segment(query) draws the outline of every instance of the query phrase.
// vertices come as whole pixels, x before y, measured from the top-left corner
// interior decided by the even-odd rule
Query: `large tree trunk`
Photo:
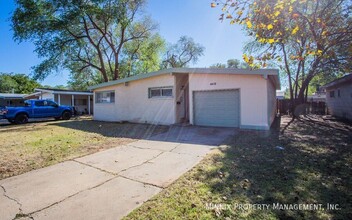
[[[119,77],[119,63],[117,62],[119,62],[118,58],[115,58],[116,63],[115,64],[115,68],[113,78],[113,80],[117,80]]]
[[[282,49],[284,56],[285,67],[289,82],[290,99],[290,103],[289,110],[293,117],[294,117],[294,110],[295,106],[294,101],[294,95],[292,82],[291,73],[290,69],[288,64],[286,51],[285,46],[286,45],[282,44],[281,43]]]
[[[295,106],[294,92],[293,89],[292,80],[290,75],[288,75],[289,80],[289,84],[290,98],[290,103],[289,110],[293,117],[294,117],[294,113],[293,115]]]
[[[320,62],[320,59],[317,58],[314,62],[312,66],[308,72],[305,79],[303,80],[302,81],[302,85],[299,91],[298,97],[298,101],[297,105],[299,105],[305,103],[305,94],[311,81],[316,74],[316,70],[319,62]]]
[[[101,71],[101,73],[103,77],[104,82],[108,82],[109,80],[109,79],[105,70],[105,69]]]
[[[307,89],[308,91],[308,88],[309,84],[313,77],[313,74],[308,74],[307,78],[302,82],[302,85],[299,91],[298,98],[298,103],[296,104],[301,104],[305,103],[306,91]]]

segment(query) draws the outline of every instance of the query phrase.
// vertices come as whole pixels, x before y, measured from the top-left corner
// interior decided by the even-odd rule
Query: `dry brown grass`
[[[94,121],[87,117],[73,119],[69,121],[55,121],[35,122],[22,125],[14,125],[4,124],[0,125],[0,179],[16,175],[60,162],[114,147],[126,144],[167,130],[168,126],[157,126],[142,124],[132,124],[128,123],[124,124]]]
[[[166,189],[126,217],[126,219],[270,219],[352,219],[352,126],[338,121],[325,120],[319,116],[308,116],[290,123],[290,118],[285,116],[271,132],[240,130],[239,134],[228,140],[222,147],[206,157],[201,163]],[[279,210],[272,207],[275,203],[284,204],[322,204],[322,210]],[[240,204],[267,204],[271,207],[267,210],[235,208]],[[206,203],[222,204],[225,209],[219,208],[206,208]],[[338,210],[326,210],[326,203],[338,204]]]

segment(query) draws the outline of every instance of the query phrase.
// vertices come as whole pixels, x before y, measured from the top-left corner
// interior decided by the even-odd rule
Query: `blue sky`
[[[220,22],[218,18],[221,11],[219,8],[214,9],[210,7],[211,0],[149,0],[145,10],[145,12],[151,16],[155,22],[159,23],[159,32],[166,41],[172,43],[176,42],[180,36],[186,35],[191,37],[198,43],[202,44],[206,49],[204,56],[201,57],[198,63],[191,66],[198,67],[207,67],[212,64],[220,62],[224,63],[229,59],[233,58],[242,59],[242,47],[248,39],[239,26],[231,25],[227,22]],[[12,39],[13,35],[11,28],[9,19],[15,7],[13,0],[1,0],[0,3],[0,72],[10,72],[31,74],[31,67],[41,62],[34,51],[34,47],[32,43],[28,42],[17,43]],[[63,70],[59,73],[54,73],[41,83],[44,85],[65,85],[69,77],[68,71]]]

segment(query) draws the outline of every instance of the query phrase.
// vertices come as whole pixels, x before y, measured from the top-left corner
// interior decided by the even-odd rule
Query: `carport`
[[[60,105],[65,105],[74,107],[77,112],[82,113],[91,114],[93,111],[93,93],[88,91],[77,91],[71,90],[57,89],[41,88],[37,88],[39,89],[35,89],[35,93],[28,95],[34,97],[41,99],[51,100],[56,102]]]
[[[15,106],[22,105],[24,102],[24,98],[25,94],[6,93],[0,93],[0,106]]]

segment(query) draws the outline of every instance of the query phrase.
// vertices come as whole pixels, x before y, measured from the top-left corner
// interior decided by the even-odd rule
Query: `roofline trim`
[[[41,92],[45,92],[55,94],[63,94],[70,95],[68,94],[75,95],[93,95],[93,93],[91,92],[82,92],[76,91],[78,92],[70,91],[57,91],[53,90],[41,89],[35,89],[35,91]],[[33,93],[30,95],[34,95],[37,93]]]
[[[349,74],[348,74],[340,78],[333,80],[333,81],[326,84],[321,87],[325,89],[337,86],[340,84],[346,83],[347,82],[351,80],[352,82],[352,73],[351,73]]]
[[[273,75],[279,77],[278,70],[276,69],[259,69],[255,70],[243,69],[238,69],[226,68],[222,69],[218,68],[169,68],[171,69],[166,69],[148,73],[142,74],[121,79],[107,82],[88,87],[89,90],[93,90],[110,86],[116,85],[127,82],[144,79],[164,74],[174,74],[179,73],[188,74],[186,73],[192,74],[196,73],[207,74],[228,74],[241,75],[239,74],[248,75]],[[280,88],[279,78],[277,83],[276,88]]]
[[[23,98],[26,94],[10,93],[0,93],[0,98],[7,99],[19,99]]]

